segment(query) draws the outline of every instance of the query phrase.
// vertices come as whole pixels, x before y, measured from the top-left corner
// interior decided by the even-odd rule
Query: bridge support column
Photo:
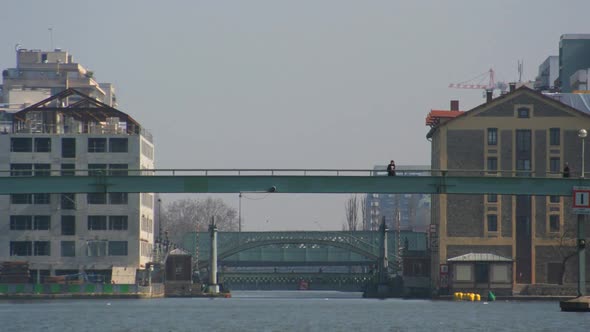
[[[219,293],[219,286],[217,282],[217,227],[215,223],[215,217],[212,217],[212,220],[209,229],[210,234],[211,238],[210,245],[211,245],[210,252],[210,272],[208,290],[209,293],[215,294]]]
[[[379,273],[379,284],[386,284],[388,280],[388,247],[387,243],[388,243],[387,229],[385,219],[384,217],[380,230],[381,246],[380,250]]]

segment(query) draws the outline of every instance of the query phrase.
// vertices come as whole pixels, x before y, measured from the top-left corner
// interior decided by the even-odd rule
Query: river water
[[[590,313],[575,313],[561,312],[558,302],[507,301],[485,302],[465,302],[389,299],[385,300],[363,299],[360,293],[352,293],[321,291],[235,291],[231,299],[181,298],[169,298],[146,300],[62,300],[40,301],[0,301],[0,331],[143,331],[365,331],[569,331],[587,331],[590,327]]]

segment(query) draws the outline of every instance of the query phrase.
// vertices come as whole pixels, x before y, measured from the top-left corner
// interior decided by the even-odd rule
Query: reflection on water
[[[64,300],[42,301],[0,301],[0,318],[3,324],[2,331],[230,331],[492,331],[583,331],[590,325],[590,315],[586,313],[564,313],[560,311],[558,302],[462,302],[389,299],[385,300],[363,299],[360,293],[353,293],[322,291],[236,291],[231,299],[181,298],[170,298],[147,300]]]

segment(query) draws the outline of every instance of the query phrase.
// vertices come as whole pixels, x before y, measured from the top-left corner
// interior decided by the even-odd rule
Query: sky
[[[73,55],[75,61],[94,71],[96,80],[115,84],[120,110],[129,114],[154,135],[157,168],[367,169],[395,159],[397,165],[430,165],[430,144],[426,139],[425,117],[431,109],[448,109],[450,100],[459,99],[461,110],[468,110],[484,102],[481,90],[450,89],[447,85],[468,80],[493,68],[498,82],[518,81],[517,62],[523,61],[523,80],[534,80],[540,64],[550,55],[558,55],[559,36],[568,33],[589,33],[587,22],[590,0],[573,0],[565,2],[540,0],[518,1],[429,0],[403,1],[302,0],[298,1],[262,0],[161,1],[7,0],[0,10],[0,68],[16,67],[14,45],[29,49],[61,48]],[[344,221],[344,203],[350,195],[290,194],[245,194],[241,203],[243,230],[340,230]],[[213,196],[223,198],[229,206],[239,209],[239,200],[236,194]],[[203,194],[186,196],[163,195],[164,204],[183,197],[204,198]]]

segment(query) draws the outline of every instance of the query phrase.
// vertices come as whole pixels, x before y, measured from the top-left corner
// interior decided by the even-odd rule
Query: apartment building
[[[0,195],[0,261],[28,261],[34,279],[40,280],[44,276],[61,275],[82,272],[104,274],[109,280],[112,267],[126,267],[133,270],[144,268],[146,263],[151,261],[154,241],[154,194],[98,193],[26,194]],[[21,110],[3,112],[0,134],[0,164],[1,176],[22,176],[127,175],[139,174],[141,169],[154,169],[154,147],[151,135],[129,115],[73,88],[69,88]]]

